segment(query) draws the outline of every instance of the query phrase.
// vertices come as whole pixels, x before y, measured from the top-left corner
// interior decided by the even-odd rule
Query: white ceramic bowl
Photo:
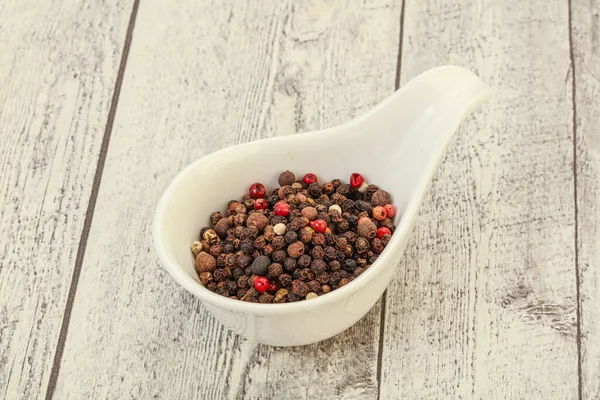
[[[336,335],[355,323],[369,311],[382,294],[389,283],[402,254],[421,201],[452,134],[463,119],[489,95],[489,89],[478,77],[460,67],[446,66],[431,70],[414,79],[368,113],[346,124],[322,131],[269,139],[239,145],[213,153],[193,163],[176,176],[161,198],[156,211],[153,229],[156,251],[163,265],[178,283],[201,300],[219,321],[233,331],[256,342],[277,346],[288,346],[310,344]],[[198,239],[201,228],[208,225],[211,213],[217,210],[224,212],[227,201],[240,197],[253,182],[262,182],[269,189],[276,187],[278,174],[287,169],[299,174],[314,172],[322,183],[335,178],[348,179],[351,173],[360,172],[371,182],[388,191],[399,211],[396,217],[397,228],[390,242],[377,261],[360,276],[345,286],[315,299],[283,304],[265,304],[249,303],[224,297],[211,292],[200,284],[194,268],[194,260],[189,248],[191,242]]]

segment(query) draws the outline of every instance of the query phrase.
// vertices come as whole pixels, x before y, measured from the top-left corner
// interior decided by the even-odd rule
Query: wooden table
[[[413,399],[599,399],[600,394],[600,1],[390,0],[353,1],[63,0],[2,0],[0,12],[0,399]],[[164,187],[181,168],[205,154],[233,144],[276,135],[330,127],[360,115],[421,71],[446,63],[467,66],[496,88],[492,100],[462,125],[438,171],[397,274],[383,299],[355,326],[333,339],[307,347],[282,349],[254,345],[226,331],[161,268],[154,253],[150,226],[155,206]]]

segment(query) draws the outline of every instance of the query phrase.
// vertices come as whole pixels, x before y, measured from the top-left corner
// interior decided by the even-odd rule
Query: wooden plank
[[[5,0],[0,3],[0,243],[0,398],[10,399],[43,397],[47,387],[62,321],[98,157],[108,115],[132,5],[114,1],[101,2],[78,0],[60,2]]]
[[[242,2],[231,0],[212,8],[210,1],[189,0],[176,2],[164,0],[151,3],[141,3],[109,152],[72,317],[56,392],[58,398],[223,398],[296,398],[359,399],[377,396],[377,360],[380,310],[378,306],[353,328],[334,339],[309,347],[284,349],[255,346],[225,331],[203,308],[198,301],[178,286],[161,268],[152,249],[150,221],[162,189],[179,170],[198,157],[228,145],[268,136],[316,129],[341,123],[363,112],[393,92],[399,34],[400,3],[381,0],[359,4],[352,2]]]
[[[572,121],[572,106],[567,3],[540,0],[520,3],[485,0],[407,1],[405,9],[401,81],[405,81],[422,71],[438,64],[453,63],[472,69],[495,87],[495,95],[485,107],[461,127],[447,154],[426,201],[398,277],[388,290],[382,368],[381,398],[524,398],[557,399],[577,398],[576,291],[575,280]]]
[[[577,171],[576,180],[578,215],[578,257],[580,288],[581,359],[581,392],[583,399],[600,399],[600,170],[600,109],[597,102],[600,96],[600,1],[584,1],[576,0],[571,2],[572,32],[572,51],[574,67],[574,94],[575,104]]]

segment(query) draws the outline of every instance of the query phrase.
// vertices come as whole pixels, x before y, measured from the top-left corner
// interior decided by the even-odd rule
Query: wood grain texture
[[[600,1],[585,1],[573,0],[571,6],[573,59],[575,80],[574,93],[576,109],[575,120],[576,124],[577,180],[578,228],[578,254],[580,289],[580,295],[582,399],[600,399],[600,108],[599,104],[600,94]]]
[[[75,0],[58,2],[3,0],[0,5],[0,292],[0,399],[41,398],[45,393],[51,369],[95,170],[111,100],[131,6],[123,2]]]
[[[502,399],[507,398],[570,399],[578,397],[576,299],[574,235],[572,103],[567,2],[532,1],[524,3],[489,1],[410,0],[406,2],[401,78],[402,82],[435,65],[453,63],[469,68],[496,87],[492,100],[461,127],[435,179],[395,282],[388,289],[382,367],[381,398],[469,398]]]
[[[341,123],[372,107],[394,90],[399,31],[400,3],[384,1],[356,2],[226,1],[215,7],[208,1],[185,0],[175,3],[167,0],[141,3],[98,201],[76,298],[55,398],[122,398],[215,399],[228,398],[363,399],[377,396],[377,362],[380,310],[378,305],[352,329],[329,341],[302,348],[279,349],[253,345],[227,332],[204,310],[199,302],[176,284],[159,265],[152,248],[150,221],[162,189],[181,168],[204,154],[232,144],[268,136],[317,129]]]

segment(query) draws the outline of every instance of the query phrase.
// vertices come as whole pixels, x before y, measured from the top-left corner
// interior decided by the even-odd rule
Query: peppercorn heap
[[[200,240],[192,243],[191,250],[195,257],[195,267],[202,285],[217,294],[249,302],[272,303],[283,303],[315,298],[345,285],[363,273],[378,257],[390,240],[395,228],[393,218],[396,213],[389,194],[375,185],[366,183],[364,178],[357,173],[351,175],[349,184],[344,184],[338,179],[320,185],[316,175],[309,173],[298,181],[292,172],[286,170],[278,178],[279,187],[268,196],[264,184],[254,183],[240,201],[232,200],[228,204],[226,217],[217,211],[210,216],[211,227],[201,229]]]

